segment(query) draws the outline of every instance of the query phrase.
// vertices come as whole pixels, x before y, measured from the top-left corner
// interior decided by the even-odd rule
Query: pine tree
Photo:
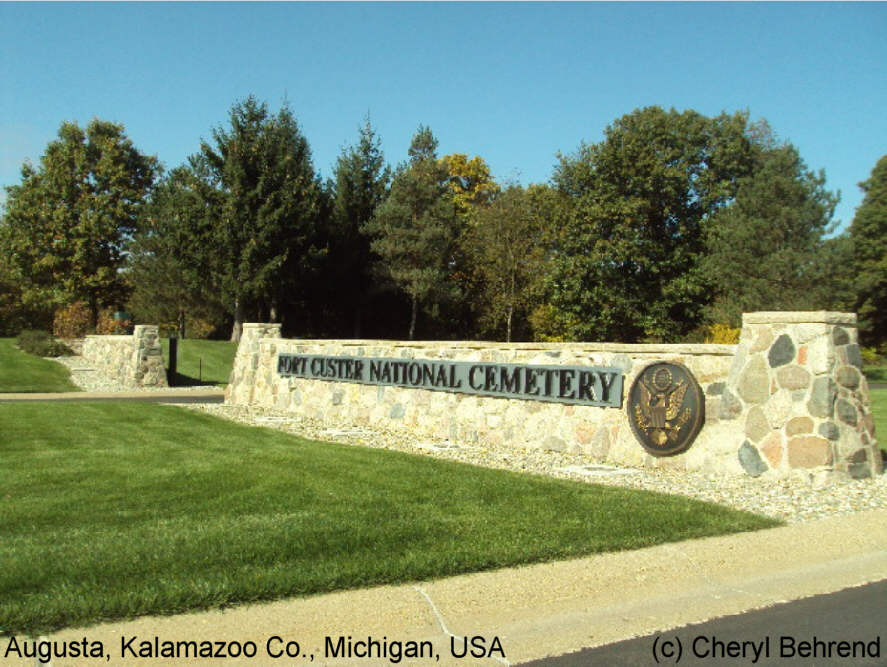
[[[315,176],[309,147],[290,110],[285,104],[275,117],[269,113],[267,105],[251,96],[232,107],[229,117],[230,129],[217,128],[213,132],[213,145],[202,141],[200,153],[191,159],[191,167],[204,175],[203,197],[213,229],[213,246],[218,255],[217,268],[219,281],[235,318],[231,339],[238,341],[248,305],[252,304],[260,318],[275,320],[281,298],[311,293],[320,251],[317,241],[317,229],[320,201],[320,188]]]
[[[850,228],[858,293],[856,306],[860,321],[860,331],[864,339],[871,344],[880,344],[887,341],[887,154],[879,159],[867,180],[859,184],[865,194],[862,204],[858,207]]]
[[[742,312],[778,310],[818,310],[828,308],[838,289],[835,272],[825,270],[828,258],[841,249],[825,245],[823,237],[834,229],[832,218],[838,197],[825,189],[825,176],[808,170],[795,147],[790,144],[760,149],[752,173],[739,179],[736,198],[714,216],[710,223],[707,242],[708,252],[703,265],[715,288],[716,299],[709,310],[709,320],[740,326]]]
[[[445,166],[437,158],[436,151],[438,143],[429,128],[420,126],[412,141],[408,152],[409,162],[399,168],[394,178],[389,195],[365,227],[366,232],[372,236],[371,250],[379,257],[378,265],[383,273],[409,297],[411,306],[408,338],[414,340],[419,308],[441,297],[446,291],[457,221],[449,186],[449,175]]]
[[[353,336],[361,337],[362,316],[367,307],[372,287],[370,267],[371,263],[370,238],[363,232],[377,208],[385,200],[392,172],[385,163],[380,140],[373,129],[368,115],[359,132],[358,144],[344,149],[337,161],[334,184],[329,265],[331,272],[332,290],[337,301],[342,304],[346,313],[352,317]]]
[[[132,292],[127,305],[139,321],[152,322],[177,331],[179,338],[187,336],[186,319],[200,318],[216,323],[224,312],[214,267],[216,259],[212,243],[212,234],[203,215],[203,202],[198,193],[199,180],[188,167],[179,167],[167,174],[154,188],[142,211],[139,228],[130,248],[126,274]]]

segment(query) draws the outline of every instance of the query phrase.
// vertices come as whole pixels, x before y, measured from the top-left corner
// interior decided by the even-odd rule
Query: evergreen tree
[[[763,310],[818,310],[828,308],[840,291],[834,262],[841,249],[837,244],[826,245],[823,237],[834,229],[832,218],[838,197],[825,189],[825,176],[808,170],[795,147],[789,144],[774,147],[774,142],[765,141],[759,150],[752,173],[740,179],[735,200],[715,215],[710,224],[704,269],[714,285],[717,298],[709,310],[709,320],[740,326],[742,313]]]
[[[867,180],[859,184],[865,194],[863,201],[857,210],[850,228],[857,284],[856,308],[860,319],[860,332],[864,339],[871,344],[881,344],[887,341],[887,154],[879,159]]]
[[[139,320],[153,322],[175,330],[182,339],[188,335],[186,323],[189,319],[200,318],[218,324],[224,309],[220,299],[220,287],[214,280],[217,274],[213,269],[214,259],[211,230],[205,227],[206,220],[203,215],[203,201],[198,192],[199,181],[188,167],[179,167],[168,174],[156,185],[142,211],[139,228],[130,249],[126,275],[132,290],[127,306]]]
[[[364,231],[377,208],[385,200],[392,172],[385,163],[380,142],[367,117],[359,132],[358,144],[344,150],[337,160],[333,193],[329,267],[332,273],[331,280],[335,297],[351,317],[353,336],[361,337],[362,317],[367,308],[372,287],[370,240]]]
[[[379,258],[378,265],[384,275],[409,297],[411,305],[408,339],[414,340],[419,307],[430,305],[445,293],[456,232],[456,216],[449,187],[449,175],[446,168],[437,158],[436,151],[438,143],[429,128],[420,126],[411,143],[408,163],[399,167],[387,198],[378,208],[364,230],[373,238],[371,249]]]
[[[205,176],[205,186],[202,190],[206,211],[213,228],[213,245],[217,255],[218,279],[234,318],[231,340],[238,341],[248,305],[252,304],[260,318],[276,321],[281,299],[310,295],[322,250],[318,247],[317,228],[320,203],[320,188],[314,173],[309,146],[286,104],[274,117],[269,113],[267,105],[250,96],[232,107],[229,117],[230,129],[213,129],[213,145],[202,141],[200,153],[192,158],[191,167]]]

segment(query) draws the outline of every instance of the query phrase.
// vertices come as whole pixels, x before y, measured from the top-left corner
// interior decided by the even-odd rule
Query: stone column
[[[252,401],[256,380],[256,374],[259,364],[259,343],[262,338],[280,338],[280,324],[260,323],[244,323],[242,332],[230,378],[225,391],[225,403],[247,405]]]
[[[869,477],[882,471],[881,456],[875,438],[867,382],[861,371],[862,359],[857,342],[856,314],[821,312],[765,312],[745,314],[739,343],[722,399],[720,418],[737,423],[736,450],[741,466],[751,476],[796,474],[799,470],[820,475],[841,474],[857,478]]]
[[[136,387],[168,387],[165,368],[159,336],[159,327],[155,325],[135,325],[133,335],[133,350],[131,377]]]

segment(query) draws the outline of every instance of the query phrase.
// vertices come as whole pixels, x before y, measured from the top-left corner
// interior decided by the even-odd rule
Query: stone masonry
[[[777,477],[795,474],[870,476],[882,471],[856,337],[855,315],[836,313],[747,313],[739,345],[628,345],[608,343],[500,343],[282,339],[279,324],[245,324],[226,395],[226,403],[277,408],[337,426],[380,427],[403,431],[419,439],[429,436],[481,446],[487,444],[587,454],[605,464]],[[276,363],[279,353],[546,365],[616,367],[624,374],[622,409],[467,395],[414,388],[368,385],[279,376]],[[635,378],[650,364],[659,361],[677,362],[689,368],[705,395],[705,424],[688,451],[671,457],[652,457],[640,446],[629,425],[624,400]]]
[[[133,335],[89,335],[84,341],[81,355],[97,372],[119,383],[132,388],[168,386],[158,329],[157,325],[136,325]]]
[[[736,424],[734,440],[743,469],[752,476],[801,469],[827,469],[849,474],[853,478],[865,478],[882,472],[882,459],[876,443],[866,380],[861,371],[862,360],[858,343],[855,314],[825,312],[777,313],[745,313],[740,341],[729,375],[721,404],[720,419]]]

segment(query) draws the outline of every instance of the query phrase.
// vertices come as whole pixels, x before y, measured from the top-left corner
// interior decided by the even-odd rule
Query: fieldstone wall
[[[375,426],[406,430],[418,438],[431,437],[470,443],[505,443],[521,448],[537,448],[591,454],[603,462],[637,466],[662,466],[712,470],[730,467],[738,474],[742,470],[734,452],[721,445],[726,441],[709,437],[705,430],[686,454],[661,459],[648,455],[635,440],[623,409],[618,409],[477,396],[401,387],[387,387],[282,377],[277,374],[278,353],[375,357],[575,366],[580,365],[613,366],[625,373],[625,390],[648,363],[665,360],[682,363],[691,370],[706,394],[706,412],[717,421],[721,396],[736,346],[722,345],[520,344],[462,342],[413,342],[337,340],[325,341],[281,339],[279,325],[245,324],[227,391],[225,402],[273,407],[328,422],[336,426]]]
[[[603,463],[642,467],[661,467],[721,473],[779,476],[813,473],[827,476],[834,473],[862,477],[882,471],[854,327],[855,315],[832,313],[747,313],[739,345],[633,345],[586,343],[560,344],[322,340],[281,339],[279,324],[245,324],[226,395],[227,403],[275,408],[327,422],[332,426],[370,426],[404,430],[419,439],[432,437],[479,444],[490,443],[588,454]],[[412,388],[368,385],[280,376],[276,370],[279,353],[325,356],[348,356],[574,366],[610,366],[624,373],[623,407],[619,409],[460,394]],[[661,361],[678,362],[690,369],[705,396],[705,423],[688,451],[671,457],[653,457],[640,446],[629,425],[625,401],[633,382],[647,365]]]
[[[861,371],[862,361],[858,343],[855,314],[820,312],[800,313],[753,313],[744,315],[741,339],[730,371],[721,406],[720,419],[736,424],[734,441],[742,467],[750,475],[757,476],[768,472],[781,473],[799,469],[825,469],[846,473],[855,478],[865,478],[882,472],[882,459],[876,442],[867,383]]]
[[[86,362],[101,374],[122,384],[133,388],[150,387],[168,387],[165,367],[159,337],[158,325],[136,325],[133,335],[95,335],[87,336],[83,344],[81,355]]]

